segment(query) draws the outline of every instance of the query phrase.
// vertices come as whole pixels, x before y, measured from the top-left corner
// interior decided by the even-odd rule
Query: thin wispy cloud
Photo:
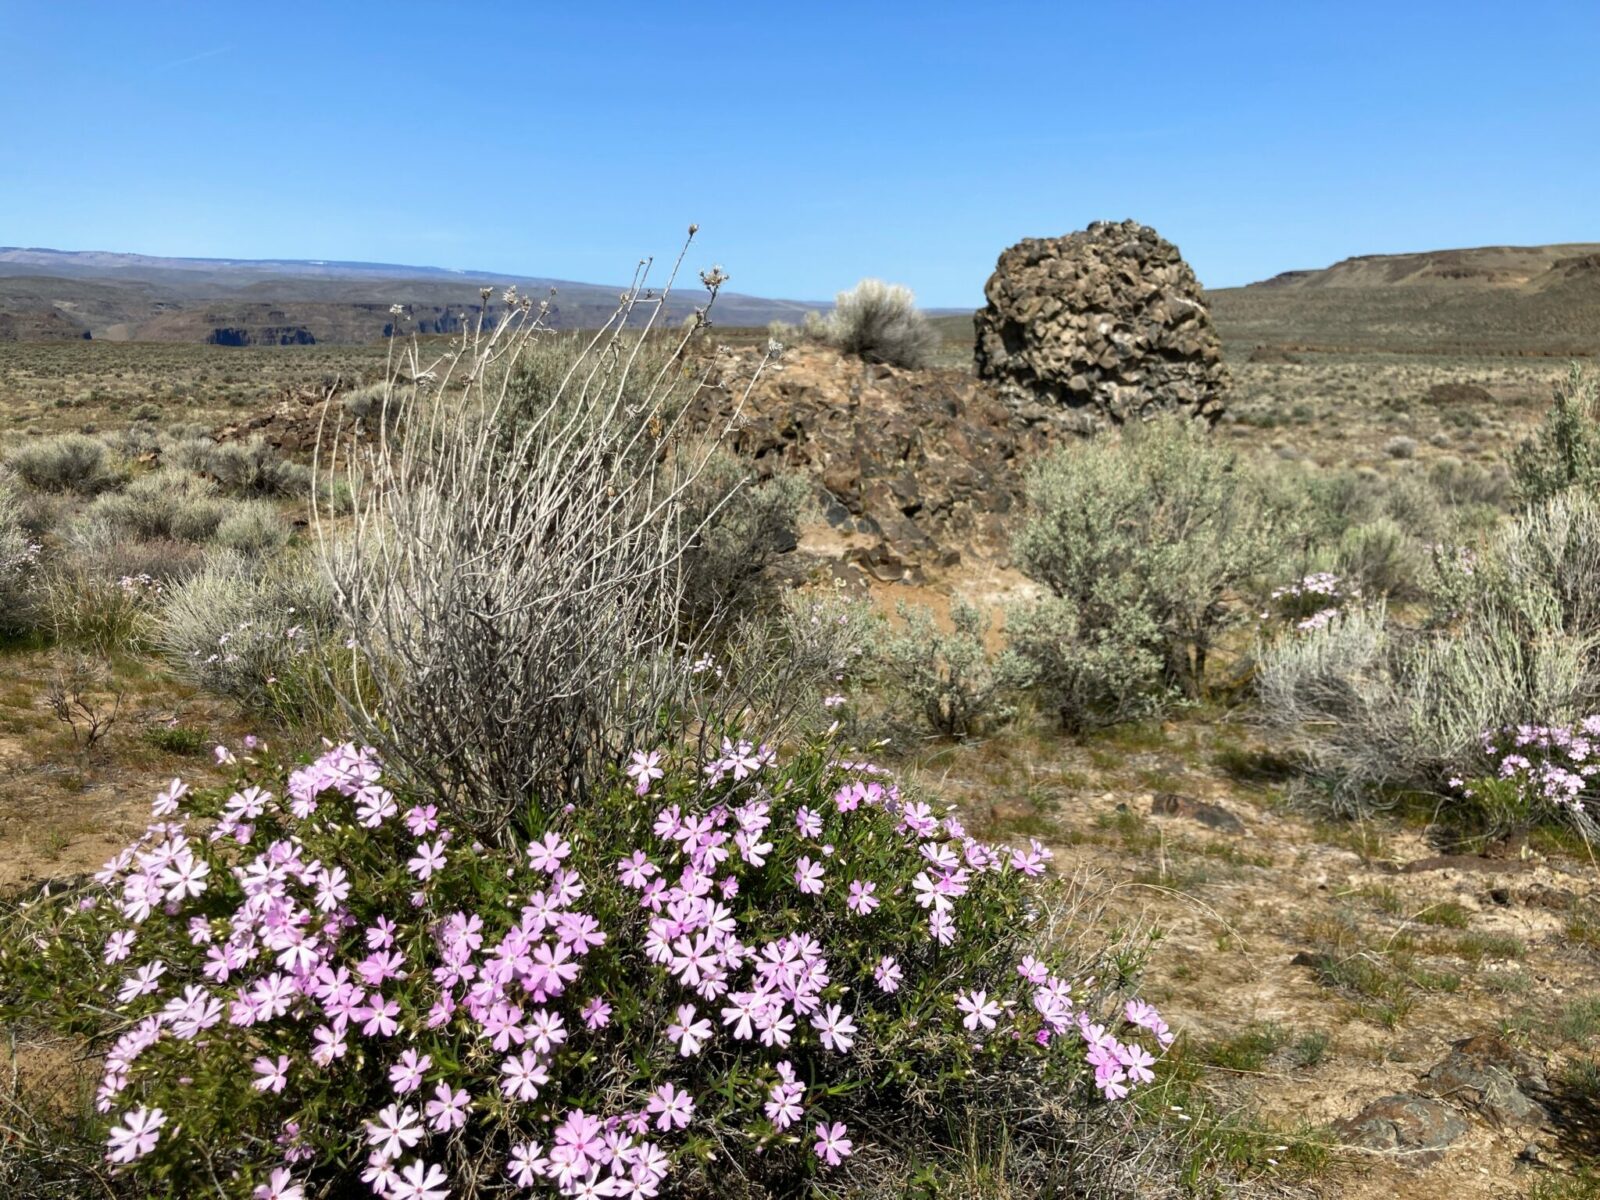
[[[209,59],[231,52],[234,47],[230,44],[203,51],[195,54],[158,64],[152,68],[152,72],[163,72]]]

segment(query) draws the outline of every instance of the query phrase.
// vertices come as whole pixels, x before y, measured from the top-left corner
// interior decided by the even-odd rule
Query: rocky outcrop
[[[847,358],[826,347],[807,345],[766,366],[747,398],[740,400],[759,360],[753,352],[720,352],[691,411],[694,424],[711,431],[728,427],[725,448],[750,462],[758,479],[782,472],[801,473],[815,482],[824,518],[845,544],[844,557],[881,581],[920,582],[932,569],[955,564],[965,549],[1001,548],[1006,540],[1005,516],[1022,501],[1022,463],[1063,435],[1058,424],[1030,420],[964,371],[909,370]]]
[[[211,436],[218,442],[241,441],[257,437],[285,456],[305,460],[320,448],[325,454],[332,449],[337,438],[345,442],[372,432],[360,426],[339,408],[339,383],[326,388],[306,387],[287,391],[270,410],[252,414],[239,421],[214,430]]]
[[[1196,277],[1175,246],[1146,225],[1100,221],[1064,238],[1026,239],[1004,252],[986,286],[987,306],[976,314],[976,372],[1018,406],[1043,405],[1064,415],[1065,422],[1084,428],[1144,419],[1170,411],[1214,421],[1220,416],[1227,379],[1220,345]]]

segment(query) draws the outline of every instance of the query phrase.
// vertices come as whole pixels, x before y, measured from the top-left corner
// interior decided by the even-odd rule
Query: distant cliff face
[[[474,326],[479,318],[477,307],[429,306],[409,307],[405,319],[397,321],[388,305],[300,303],[266,304],[221,304],[166,312],[133,327],[131,341],[194,342],[224,346],[283,346],[325,344],[363,344],[394,336],[453,334]],[[503,317],[493,308],[483,316],[485,329],[493,329]]]
[[[302,327],[264,327],[259,329],[239,328],[215,328],[206,339],[207,344],[238,347],[268,345],[286,346],[291,345],[312,345],[317,340],[310,331]]]

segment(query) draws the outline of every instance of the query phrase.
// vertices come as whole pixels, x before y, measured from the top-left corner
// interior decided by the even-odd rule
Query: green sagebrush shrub
[[[274,504],[264,500],[243,501],[233,506],[217,527],[212,538],[213,545],[248,556],[263,556],[279,551],[286,545],[291,535],[291,529]]]
[[[233,510],[230,502],[219,495],[215,483],[182,469],[167,467],[137,477],[120,492],[99,496],[88,509],[89,517],[103,521],[126,537],[144,540],[209,541],[223,521]]]
[[[518,837],[500,849],[468,843],[435,808],[396,791],[372,752],[346,744],[291,772],[249,738],[232,787],[194,793],[176,779],[154,800],[151,828],[84,888],[42,898],[14,913],[0,936],[0,1007],[107,1046],[95,1109],[110,1169],[152,1194],[444,1196],[459,1200],[540,1190],[571,1196],[774,1196],[825,1185],[845,1192],[927,1168],[956,1131],[1001,1120],[1054,1152],[1031,1157],[1029,1186],[1073,1178],[1072,1120],[1145,1084],[1171,1035],[1154,1009],[1127,997],[1134,947],[1089,949],[1037,846],[990,846],[968,836],[957,819],[901,794],[887,775],[815,741],[786,759],[736,736],[694,752],[641,751],[583,806],[523,804]]]
[[[1384,597],[1394,600],[1414,600],[1424,596],[1432,570],[1432,559],[1426,546],[1391,517],[1382,516],[1345,530],[1329,556],[1336,573],[1359,589],[1360,594],[1369,598]]]
[[[295,727],[330,728],[338,719],[339,706],[331,690],[334,678],[357,680],[338,619],[331,581],[310,555],[284,555],[271,560],[253,559],[228,551],[214,552],[199,571],[165,590],[157,617],[154,643],[175,672],[210,693],[234,700],[248,711],[271,715]]]
[[[1066,731],[1075,733],[1136,717],[1153,706],[1161,691],[1162,657],[1153,647],[1159,644],[1158,630],[1147,608],[1135,603],[1103,608],[1094,623],[1081,622],[1079,605],[1070,599],[1049,595],[1037,601],[1014,605],[1007,612],[1006,631],[1009,652],[1020,665],[1018,682],[1025,682]]]
[[[1293,548],[1294,514],[1282,495],[1235,453],[1215,443],[1198,423],[1162,420],[1063,447],[1033,468],[1027,479],[1028,511],[1013,542],[1014,556],[1024,573],[1046,586],[1060,603],[1053,610],[1064,618],[1069,606],[1073,617],[1061,625],[1103,660],[1100,649],[1138,651],[1141,661],[1153,655],[1161,661],[1164,682],[1193,697],[1203,693],[1208,658],[1220,633],[1246,611],[1232,595],[1273,571]],[[1105,683],[1113,696],[1126,687],[1126,678]]]
[[[38,616],[41,543],[25,529],[16,486],[9,474],[0,473],[0,637],[16,637],[34,628]]]
[[[698,629],[731,613],[760,605],[768,598],[759,581],[772,562],[797,546],[799,522],[811,498],[811,486],[798,475],[776,474],[765,480],[751,481],[746,465],[724,452],[711,452],[684,497],[682,524],[694,532],[682,554],[683,619]]]
[[[171,448],[168,459],[174,465],[212,479],[224,494],[241,498],[260,498],[302,496],[309,492],[312,481],[311,469],[286,459],[258,434],[245,441],[216,442],[207,437],[194,438],[178,443]]]
[[[1518,446],[1513,457],[1512,468],[1518,492],[1525,502],[1535,505],[1571,487],[1593,487],[1600,475],[1600,397],[1596,380],[1574,362],[1566,378],[1555,385],[1552,405],[1538,430]]]
[[[992,654],[985,644],[992,624],[988,616],[967,602],[956,599],[949,608],[949,630],[940,629],[928,608],[898,603],[899,627],[882,635],[877,654],[879,672],[900,705],[910,709],[935,735],[964,739],[1008,722],[1016,714],[1011,695],[1029,680],[1026,664],[1010,653]]]
[[[77,432],[45,437],[24,443],[8,456],[8,463],[17,476],[30,487],[45,491],[71,491],[90,495],[115,485],[119,481],[110,464],[106,445],[97,438]]]

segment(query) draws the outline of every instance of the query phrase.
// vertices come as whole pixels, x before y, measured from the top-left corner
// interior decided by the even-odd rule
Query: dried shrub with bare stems
[[[686,344],[705,323],[703,314],[666,354],[656,353],[657,327],[684,255],[680,253],[664,288],[651,290],[646,260],[606,325],[586,342],[542,401],[529,407],[514,383],[551,333],[544,320],[549,306],[507,293],[508,318],[489,330],[481,322],[441,359],[426,365],[415,343],[392,371],[377,438],[344,460],[355,508],[348,522],[349,554],[323,554],[360,676],[334,681],[357,732],[482,837],[500,836],[526,806],[576,802],[645,735],[672,721],[691,685],[690,655],[681,643],[686,552],[697,536],[685,503],[705,468],[708,453],[681,455],[683,391],[699,385],[684,369]],[[319,504],[314,525],[326,552],[335,524]],[[701,275],[712,303],[726,276],[715,268]]]
[[[58,662],[49,679],[46,692],[46,703],[52,714],[70,730],[74,744],[82,754],[88,755],[118,721],[123,696],[121,689],[111,690],[103,662],[76,653]]]

